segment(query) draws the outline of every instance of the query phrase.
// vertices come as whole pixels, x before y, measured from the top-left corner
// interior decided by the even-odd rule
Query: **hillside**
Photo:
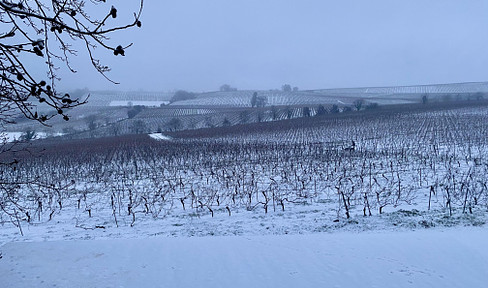
[[[423,98],[434,105],[450,102],[459,103],[468,100],[480,100],[485,98],[488,88],[488,82],[468,83],[410,86],[328,89],[286,92],[277,90],[259,91],[250,90],[238,91],[195,93],[195,99],[170,102],[173,93],[136,91],[128,92],[104,91],[78,91],[78,97],[88,97],[88,104],[68,112],[70,118],[68,122],[56,117],[49,121],[49,126],[44,126],[18,117],[15,125],[7,125],[4,129],[12,135],[21,135],[24,131],[33,130],[44,135],[67,135],[72,138],[85,138],[111,136],[124,134],[166,132],[217,127],[225,127],[251,123],[268,122],[311,117],[318,115],[331,114],[337,115],[341,112],[352,112],[356,110],[399,105],[416,105],[422,102]],[[264,107],[252,107],[251,102],[254,93],[264,99]],[[362,103],[360,107],[356,106],[357,100]]]
[[[0,211],[0,276],[7,287],[81,287],[156,286],[160,283],[174,287],[200,286],[205,287],[268,287],[278,285],[284,287],[336,285],[340,287],[381,286],[392,282],[394,287],[485,287],[488,251],[485,246],[488,200],[488,138],[488,101],[450,101],[430,104],[394,105],[354,112],[328,113],[319,116],[164,133],[157,141],[144,134],[77,140],[48,139],[32,142],[24,153],[15,153],[15,170],[3,165],[1,173],[11,183],[26,183],[10,188],[23,192],[14,197],[4,197]],[[234,113],[248,108],[193,108],[179,115],[184,118],[194,113]],[[145,108],[131,119],[119,123],[155,118],[150,112],[159,111],[175,117],[170,110]]]
[[[240,107],[250,107],[250,100],[254,92],[267,98],[267,106],[323,105],[330,105],[334,104],[351,105],[355,99],[363,99],[385,105],[391,104],[414,103],[420,102],[422,94],[429,94],[434,98],[446,95],[465,97],[472,94],[481,93],[488,93],[488,82],[471,82],[467,83],[461,83],[426,85],[385,87],[342,88],[320,89],[303,91],[285,92],[278,90],[248,90],[224,92],[220,91],[214,92],[196,93],[196,99],[175,102],[170,105],[177,106],[217,106]],[[134,105],[140,103],[148,102],[167,104],[174,93],[166,92],[126,91],[90,91],[84,93],[85,96],[90,95],[88,106],[121,106],[130,102]]]

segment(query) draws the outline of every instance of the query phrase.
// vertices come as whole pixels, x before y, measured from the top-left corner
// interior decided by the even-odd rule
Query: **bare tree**
[[[257,94],[258,96],[257,92],[254,92],[251,98],[251,107],[255,107],[257,103],[257,96],[258,98]]]
[[[361,99],[358,99],[354,101],[353,104],[356,110],[359,111],[360,111],[364,103],[365,102]]]
[[[292,90],[292,89],[291,85],[287,84],[283,84],[285,85],[282,85],[282,91],[287,92],[291,92]]]
[[[5,29],[0,34],[0,101],[1,105],[0,122],[5,123],[11,122],[12,116],[20,112],[28,118],[45,124],[47,120],[58,114],[63,116],[64,120],[69,120],[67,113],[69,109],[84,103],[87,99],[72,98],[69,94],[59,93],[56,89],[56,83],[60,79],[57,73],[60,64],[64,64],[70,72],[77,72],[71,65],[70,58],[76,56],[77,52],[72,46],[77,42],[81,42],[88,52],[89,60],[98,72],[111,81],[105,74],[110,71],[109,67],[102,64],[94,55],[95,47],[100,47],[107,50],[113,51],[114,55],[125,56],[125,49],[132,45],[111,44],[107,36],[114,32],[136,26],[141,27],[140,18],[143,4],[142,0],[138,5],[138,12],[134,14],[134,20],[126,25],[120,26],[111,25],[111,20],[117,17],[118,11],[114,6],[110,6],[103,0],[93,0],[88,2],[80,0],[53,0],[15,1],[0,0],[0,22]],[[32,61],[36,57],[42,58],[46,65],[47,79],[39,79],[35,76]],[[91,9],[106,10],[105,16],[99,20],[88,13]],[[43,114],[37,112],[37,105],[53,107],[55,112]]]
[[[183,90],[177,90],[171,99],[170,102],[172,103],[177,101],[181,101],[195,99],[197,94]]]
[[[225,117],[222,123],[223,128],[224,127],[231,126],[231,122],[229,121],[227,117]]]
[[[37,136],[37,134],[35,130],[31,127],[27,127],[21,135],[20,138],[21,141],[30,141],[36,138]]]
[[[42,0],[24,1],[0,0],[0,22],[3,28],[0,34],[0,127],[13,122],[20,115],[49,127],[48,120],[58,115],[68,122],[70,109],[85,103],[87,99],[73,97],[68,94],[57,91],[56,86],[60,78],[57,73],[61,67],[75,74],[76,70],[71,64],[71,59],[79,53],[74,47],[84,47],[88,55],[87,59],[99,73],[109,81],[116,83],[105,74],[111,69],[95,57],[96,48],[112,52],[116,56],[125,56],[125,50],[133,44],[111,43],[108,35],[133,27],[141,27],[140,18],[144,1],[137,2],[137,9],[133,20],[126,24],[118,25],[112,20],[118,16],[118,10],[104,0],[85,1],[81,0]],[[56,182],[42,183],[38,180],[18,180],[14,177],[8,178],[4,172],[0,178],[0,208],[22,232],[21,217],[25,217],[29,223],[31,217],[25,205],[25,194],[18,191],[26,191],[31,187],[51,191],[55,195],[62,196],[62,192],[75,182],[64,184]],[[15,158],[15,147],[4,142],[0,151],[1,156],[0,167],[8,169],[10,167],[15,173],[18,162]],[[36,61],[45,65],[46,78],[40,77]],[[105,11],[104,16],[98,17],[87,11]],[[60,197],[57,202],[62,209],[62,202]],[[56,211],[52,210],[50,218]]]
[[[258,96],[256,102],[256,107],[265,107],[267,104],[267,97],[265,96]]]
[[[219,90],[222,92],[226,92],[237,91],[237,88],[235,88],[231,86],[228,84],[224,84],[220,86]]]
[[[279,116],[278,113],[278,108],[275,106],[271,106],[271,115],[273,120],[277,120]]]
[[[181,119],[174,117],[167,123],[168,130],[169,129],[171,131],[176,131],[182,129],[183,125]]]
[[[94,114],[87,116],[85,119],[86,124],[89,130],[92,131],[98,128],[99,124],[97,115]]]
[[[423,94],[421,98],[422,102],[422,104],[427,104],[428,102],[428,96],[427,94]]]
[[[327,111],[323,105],[320,105],[317,107],[317,111],[316,116],[318,116],[323,115],[327,113]]]
[[[338,105],[335,104],[331,106],[329,111],[331,112],[329,113],[335,114],[340,112]]]

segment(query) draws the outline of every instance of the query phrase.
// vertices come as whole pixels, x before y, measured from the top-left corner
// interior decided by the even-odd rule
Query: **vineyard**
[[[87,105],[92,107],[101,106],[119,106],[123,102],[127,103],[132,102],[135,106],[139,102],[155,102],[166,103],[172,97],[172,93],[164,92],[131,91],[83,91],[84,93],[78,97],[84,98],[89,97]]]
[[[80,90],[73,94],[82,99],[88,98],[88,104],[67,112],[69,121],[54,117],[49,123],[49,127],[38,125],[20,116],[14,122],[3,129],[11,135],[18,135],[30,131],[48,136],[63,135],[72,139],[94,138],[132,134],[140,134],[168,132],[232,126],[255,123],[270,122],[318,116],[326,114],[353,113],[359,110],[366,110],[373,108],[403,105],[415,105],[427,102],[442,106],[449,102],[483,101],[488,92],[487,83],[467,83],[434,85],[368,88],[329,89],[302,91],[258,90],[246,90],[193,93],[194,99],[172,101],[173,92],[156,92],[134,91],[129,92]],[[263,100],[260,106],[252,104],[253,95]],[[305,129],[311,129],[306,125]]]
[[[20,160],[13,169],[3,166],[1,173],[8,182],[0,200],[0,221],[2,226],[17,230],[21,234],[55,221],[82,231],[89,229],[115,229],[127,227],[143,227],[149,223],[168,227],[160,233],[194,235],[241,233],[247,229],[256,233],[301,233],[302,229],[314,231],[327,231],[331,229],[366,229],[382,221],[392,227],[425,227],[459,225],[481,225],[485,223],[488,206],[488,160],[485,156],[488,151],[488,105],[483,102],[432,109],[409,110],[393,109],[351,114],[334,117],[327,116],[266,123],[171,133],[170,141],[157,141],[145,135],[138,135],[71,141],[41,141],[29,148],[29,153],[21,152],[10,155],[5,161]],[[274,226],[273,222],[281,218],[288,219],[284,229]],[[202,223],[200,227],[187,228],[195,221]],[[249,222],[249,217],[260,221]]]
[[[488,92],[488,82],[468,82],[466,83],[443,84],[431,85],[403,86],[391,87],[375,87],[355,88],[333,89],[326,89],[314,90],[313,92],[321,94],[358,96],[359,95],[368,97],[372,97],[380,95],[393,95],[397,96],[404,95],[408,96],[426,94],[436,95],[449,94],[469,94],[484,93]]]
[[[215,106],[238,107],[249,107],[251,98],[253,93],[257,92],[259,96],[265,97],[269,106],[277,106],[332,105],[352,105],[355,100],[362,99],[382,105],[390,105],[414,103],[418,103],[423,95],[429,95],[432,100],[444,100],[452,98],[462,100],[478,98],[488,92],[488,83],[484,82],[474,82],[472,83],[464,83],[410,86],[353,88],[326,89],[286,92],[277,90],[263,91],[250,91],[212,92],[198,94],[196,99],[175,102],[174,105],[195,106]]]
[[[234,91],[232,92],[214,92],[204,93],[197,95],[196,99],[175,102],[174,105],[195,106],[215,106],[238,107],[250,107],[250,99],[255,91]],[[306,92],[293,92],[271,91],[258,91],[258,96],[266,97],[269,106],[305,105],[334,104],[341,103],[334,97],[330,97],[321,94]]]

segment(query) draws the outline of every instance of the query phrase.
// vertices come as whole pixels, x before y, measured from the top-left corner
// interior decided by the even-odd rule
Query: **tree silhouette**
[[[171,103],[178,101],[181,101],[194,99],[196,98],[196,94],[192,92],[190,92],[183,90],[179,90],[177,91],[176,91],[172,98],[170,100]]]
[[[111,69],[95,57],[95,48],[99,47],[106,50],[112,51],[115,56],[119,55],[124,56],[126,48],[133,44],[126,45],[110,43],[108,36],[114,32],[141,25],[140,18],[142,10],[143,2],[138,3],[138,12],[134,14],[134,20],[128,24],[120,26],[112,25],[118,13],[117,9],[101,0],[84,1],[78,0],[56,0],[12,1],[0,0],[0,20],[5,32],[0,32],[0,123],[10,123],[19,112],[29,119],[35,120],[46,125],[46,121],[58,114],[63,116],[64,120],[69,120],[67,113],[69,109],[85,103],[86,99],[72,98],[69,94],[59,93],[56,89],[56,84],[60,79],[57,72],[61,65],[65,66],[70,72],[77,72],[71,65],[70,59],[78,55],[74,47],[75,43],[79,43],[86,49],[90,62],[97,71],[110,81],[106,74]],[[40,79],[35,75],[38,69],[33,63],[36,57],[42,58],[47,74],[45,79]],[[38,115],[37,106],[51,107],[54,112]],[[106,11],[104,18],[99,19],[88,12],[93,10]]]
[[[226,92],[237,91],[237,88],[235,88],[231,86],[228,84],[224,84],[220,86],[219,90],[222,92]]]
[[[427,94],[423,94],[421,98],[422,102],[422,104],[427,104],[428,102],[428,96]]]
[[[361,99],[358,99],[354,101],[353,104],[356,110],[359,111],[360,111],[364,103],[365,102]]]
[[[282,91],[287,92],[291,92],[292,90],[292,89],[291,85],[287,84],[283,84],[285,85],[282,85]]]
[[[13,123],[17,117],[22,116],[48,126],[48,120],[58,115],[69,121],[68,110],[86,103],[86,98],[82,99],[58,92],[56,86],[60,78],[57,73],[61,67],[75,73],[76,71],[71,64],[72,57],[77,57],[78,51],[73,47],[83,47],[88,55],[87,59],[98,72],[109,81],[116,83],[105,75],[111,69],[95,57],[96,48],[112,52],[116,56],[125,56],[125,50],[133,44],[111,43],[108,36],[131,27],[141,27],[140,18],[144,1],[137,2],[137,9],[133,21],[121,26],[115,24],[113,20],[119,13],[115,7],[107,4],[105,0],[34,0],[30,1],[20,0],[0,0],[0,23],[2,27],[0,34],[0,126],[5,130],[4,124]],[[59,192],[74,184],[48,183],[42,183],[38,180],[16,180],[2,172],[0,179],[0,208],[19,229],[22,235],[21,220],[22,215],[30,219],[26,205],[22,200],[26,187],[35,187]],[[1,166],[11,167],[15,174],[18,161],[15,157],[16,144],[7,144],[4,140],[0,145]],[[43,63],[45,70],[36,65]],[[45,78],[39,77],[43,72],[45,72]],[[100,18],[95,15],[105,15]],[[104,14],[97,13],[104,10]]]
[[[257,92],[254,92],[251,98],[251,107],[255,107],[257,103]]]
[[[340,111],[338,105],[335,104],[331,106],[330,109],[330,113],[334,113],[333,114],[341,112]]]
[[[323,115],[327,113],[327,111],[323,105],[320,105],[317,107],[317,111],[316,116],[318,116]]]

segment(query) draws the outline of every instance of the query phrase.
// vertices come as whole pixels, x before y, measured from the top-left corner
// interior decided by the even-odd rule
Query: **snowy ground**
[[[215,167],[214,178],[210,177],[207,168],[197,169],[206,162],[194,156],[193,170],[187,169],[174,174],[188,180],[174,191],[147,176],[129,183],[116,179],[102,179],[106,174],[98,174],[105,184],[86,176],[93,170],[80,170],[79,177],[65,193],[48,194],[42,214],[36,202],[29,201],[30,215],[0,213],[0,287],[347,287],[488,287],[488,268],[486,178],[488,163],[483,159],[488,147],[484,141],[480,146],[454,146],[459,161],[451,161],[447,150],[452,139],[462,139],[461,129],[445,129],[452,132],[435,148],[434,169],[430,170],[428,161],[421,165],[422,158],[414,158],[408,166],[400,157],[396,164],[389,158],[372,159],[381,167],[375,175],[382,176],[371,191],[350,167],[360,167],[354,159],[338,166],[329,165],[325,171],[316,165],[327,177],[319,177],[318,186],[310,184],[305,196],[285,202],[283,208],[275,202],[263,205],[267,189],[281,197],[297,194],[297,188],[282,180],[282,189],[273,190],[267,179],[282,177],[266,165],[254,165],[251,161],[238,163],[252,170]],[[252,201],[258,205],[247,205],[241,198],[234,202],[228,193],[236,183],[226,182],[231,172],[244,173],[242,180],[256,171],[261,187],[254,189]],[[169,191],[157,207],[146,210],[141,199],[129,215],[127,202],[119,200],[118,205],[111,203],[112,194],[119,197],[131,189],[137,196],[152,195],[156,186]],[[345,191],[355,191],[349,207],[349,219],[333,184],[327,184],[330,178]],[[368,191],[370,200],[374,202],[375,190],[378,204],[372,205],[372,217],[363,217],[363,191]],[[445,191],[456,191],[455,184],[458,189],[450,217]],[[380,191],[400,191],[401,183],[402,194],[381,196],[387,201],[380,215]],[[357,185],[331,174],[333,170],[348,172]],[[385,151],[395,151],[388,141],[372,140],[363,145],[385,145]],[[294,165],[296,181],[312,172]],[[411,139],[427,139],[435,124],[417,132],[423,136]],[[383,162],[398,165],[389,174],[382,170]],[[411,150],[416,149],[405,137],[400,139],[403,146]],[[474,135],[483,141],[486,129],[480,129]],[[429,185],[438,185],[438,193],[429,194]],[[221,153],[206,154],[206,145],[200,155],[214,155],[219,160]],[[467,202],[468,191],[473,192],[473,205]],[[174,179],[162,172],[157,179]],[[107,165],[107,171],[118,171],[118,167]],[[183,188],[197,191],[192,197],[184,199],[191,194]],[[168,140],[161,134],[154,134],[155,139]],[[132,161],[126,161],[127,171],[131,171]],[[143,160],[138,167],[155,163]],[[223,197],[215,201],[215,190]],[[434,153],[425,145],[425,154]],[[289,165],[281,165],[285,172]],[[168,187],[177,183],[169,181]],[[167,162],[159,162],[160,168]],[[470,184],[459,187],[458,183]]]
[[[488,230],[484,228],[451,228],[446,229],[394,232],[345,232],[302,235],[235,237],[206,237],[174,238],[158,237],[139,239],[84,241],[25,242],[9,243],[2,247],[3,257],[0,261],[0,276],[2,287],[485,287],[488,280],[488,247],[486,243]]]
[[[169,136],[165,135],[161,133],[152,133],[148,135],[150,136],[149,137],[153,138],[151,139],[160,140],[164,140],[168,141],[173,139]]]
[[[20,140],[24,132],[4,132],[0,133],[0,143],[7,142],[11,142],[15,141]],[[63,134],[64,133],[60,133],[48,134],[44,132],[36,132],[32,140],[46,138],[50,136],[62,136]]]
[[[485,287],[488,280],[488,230],[484,223],[488,220],[485,211],[477,211],[473,214],[464,214],[458,211],[450,218],[445,209],[427,211],[392,209],[381,215],[363,217],[359,212],[350,219],[336,219],[324,209],[324,202],[305,205],[289,205],[285,211],[272,212],[235,210],[230,217],[225,211],[216,211],[214,218],[206,211],[173,211],[161,219],[141,218],[132,227],[122,219],[119,228],[109,219],[95,217],[101,212],[95,212],[91,219],[82,213],[66,211],[55,216],[52,221],[22,226],[23,237],[16,226],[6,223],[0,226],[0,271],[1,287],[398,287]]]
[[[124,100],[120,101],[119,100],[115,101],[111,101],[109,104],[109,106],[125,106],[123,107],[132,106],[137,106],[137,105],[149,107],[159,107],[162,105],[166,105],[170,103],[169,101],[141,101],[143,100],[138,101]]]

